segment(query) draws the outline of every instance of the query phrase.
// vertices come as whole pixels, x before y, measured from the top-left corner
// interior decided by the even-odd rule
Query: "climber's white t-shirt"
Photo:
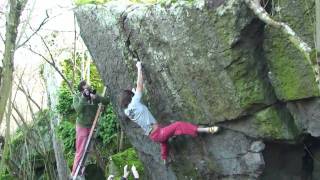
[[[136,92],[132,98],[132,99],[128,106],[124,111],[125,113],[129,118],[130,119],[135,122],[145,131],[145,135],[149,135],[152,129],[152,125],[156,123],[156,121],[152,114],[151,113],[145,105],[141,103],[142,92]]]

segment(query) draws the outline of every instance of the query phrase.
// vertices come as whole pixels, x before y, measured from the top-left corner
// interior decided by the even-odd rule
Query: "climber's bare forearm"
[[[137,66],[137,84],[136,91],[142,92],[143,90],[143,76],[141,62],[138,62],[136,66]]]

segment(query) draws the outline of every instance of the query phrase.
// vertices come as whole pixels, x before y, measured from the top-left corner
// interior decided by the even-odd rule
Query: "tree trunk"
[[[9,13],[7,17],[6,24],[5,46],[3,64],[3,70],[1,74],[0,95],[0,125],[2,121],[8,100],[8,99],[13,80],[14,59],[14,55],[16,46],[15,41],[16,43],[17,33],[17,29],[19,25],[21,12],[22,12],[27,0],[11,0],[9,1],[10,5],[10,8]]]
[[[123,146],[124,142],[123,143],[124,139],[124,133],[122,129],[121,128],[120,135],[120,139],[119,146],[119,150],[117,151],[121,152],[123,150]]]
[[[11,107],[12,107],[10,102],[9,108],[8,106],[6,116],[6,121],[5,138],[5,143],[3,152],[2,157],[4,157],[9,153],[10,145],[10,119],[12,110]],[[2,158],[1,161],[1,173],[3,173],[4,172],[6,168],[5,164],[6,162],[5,158]],[[9,95],[8,99],[11,101],[12,86],[11,88],[10,86],[8,94]]]
[[[52,139],[51,138],[54,152],[58,175],[57,176],[59,180],[67,180],[69,176],[70,172],[70,171],[67,165],[63,152],[63,147],[62,143],[58,138],[56,135],[55,130],[57,126],[59,123],[59,117],[54,111],[53,114],[50,118],[50,131]],[[57,105],[53,103],[56,101],[53,99],[55,99],[54,95],[51,95],[48,83],[45,83],[46,90],[47,94],[47,104],[50,109],[52,109]],[[48,78],[43,76],[43,81],[46,82],[50,80],[45,78]],[[52,66],[53,65],[49,63],[53,69],[57,70],[56,68]]]
[[[54,116],[50,122],[51,122],[50,124],[52,136],[53,149],[54,149],[56,163],[57,167],[58,175],[59,180],[67,180],[70,173],[70,171],[67,165],[67,163],[64,157],[62,148],[58,138],[56,137],[54,129],[55,129],[58,117]]]
[[[63,151],[62,144],[61,142],[56,136],[55,130],[59,122],[59,117],[54,113],[50,120],[50,129],[52,136],[52,143],[55,156],[56,166],[57,166],[58,178],[60,180],[67,180],[69,176],[70,172],[69,167],[68,169],[67,163],[64,156]],[[46,86],[46,90],[48,95],[48,107],[52,108],[56,105],[52,104],[49,88],[48,90],[48,86]]]

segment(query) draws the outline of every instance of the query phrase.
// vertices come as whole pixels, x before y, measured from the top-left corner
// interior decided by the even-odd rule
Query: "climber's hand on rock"
[[[133,87],[131,91],[134,93],[136,92],[136,89],[134,88]]]
[[[140,70],[141,70],[142,66],[141,60],[140,62],[139,60],[136,64],[137,69]]]

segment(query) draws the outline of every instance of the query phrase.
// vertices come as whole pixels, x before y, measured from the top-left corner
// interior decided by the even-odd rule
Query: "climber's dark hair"
[[[83,80],[78,84],[78,88],[79,92],[82,92],[84,90],[83,87],[84,86],[88,83],[84,80]]]
[[[121,90],[120,96],[119,99],[120,103],[120,107],[124,109],[127,108],[132,99],[132,98],[134,95],[134,93],[130,90]]]

